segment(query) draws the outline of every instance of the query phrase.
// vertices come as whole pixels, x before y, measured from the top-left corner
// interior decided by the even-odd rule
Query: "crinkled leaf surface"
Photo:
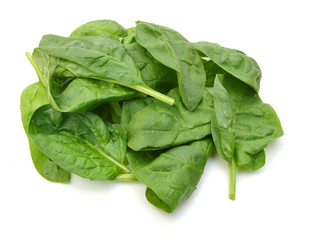
[[[88,78],[101,80],[125,86],[152,96],[173,105],[173,100],[158,92],[150,88],[144,83],[140,72],[132,58],[128,55],[124,47],[120,42],[110,39],[98,37],[91,37],[67,38],[54,35],[45,35],[40,42],[39,47],[34,50],[33,57],[38,64],[43,74],[45,85],[49,94],[49,100],[55,109],[59,110],[52,96],[54,92],[52,82],[55,86],[55,81],[59,81],[61,85],[69,80],[76,77],[83,78]]]
[[[124,37],[127,35],[127,30],[115,21],[111,20],[95,20],[97,21],[92,21],[84,24],[79,27],[72,32],[70,36],[71,37],[72,37],[95,36],[117,40],[119,40],[119,38]]]
[[[48,102],[46,91],[42,84],[38,82],[30,85],[24,90],[21,96],[20,111],[21,109],[21,117],[24,129],[28,137],[31,156],[35,167],[40,175],[46,179],[52,182],[68,182],[70,179],[70,173],[66,171],[60,167],[46,156],[40,150],[33,142],[28,136],[28,128],[31,117],[34,111],[43,105],[47,104]]]
[[[54,35],[44,35],[41,40],[38,48],[35,48],[34,53],[34,57],[44,74],[49,74],[44,72],[46,65],[46,58],[44,62],[40,53],[49,60],[49,56],[55,57],[54,62],[75,76],[98,79],[115,82],[115,83],[128,85],[135,84],[144,84],[140,73],[131,57],[127,53],[124,47],[120,42],[110,39],[92,36],[88,37],[70,38],[62,37]]]
[[[212,142],[211,138],[194,142],[189,145],[178,146],[168,150],[158,156],[155,155],[150,152],[135,152],[131,150],[128,151],[127,156],[129,162],[138,180],[147,186],[146,195],[149,202],[158,208],[169,213],[173,211],[182,204],[185,200],[189,198],[196,187],[204,170],[205,165],[212,148]]]
[[[113,180],[118,173],[124,172],[128,173],[130,171],[123,164],[126,151],[126,136],[125,131],[120,125],[104,123],[102,119],[92,112],[76,113],[63,113],[55,111],[50,105],[45,105],[34,112],[29,127],[29,134],[34,143],[38,146],[43,153],[63,168],[70,172],[85,178],[101,180]]]
[[[212,121],[212,134],[217,151],[226,161],[231,162],[234,158],[238,166],[244,165],[254,170],[263,166],[265,161],[265,155],[263,150],[271,140],[275,139],[283,135],[283,132],[280,121],[276,113],[270,105],[263,103],[256,92],[248,86],[229,74],[218,75],[214,87],[214,109],[215,115]]]
[[[139,43],[135,42],[124,46],[127,52],[133,59],[136,63],[141,73],[143,79],[146,84],[151,88],[163,93],[167,93],[170,90],[178,85],[176,72],[172,69],[165,66],[159,62],[154,59],[146,49],[142,47]]]
[[[179,91],[183,101],[188,110],[193,111],[198,105],[201,100],[206,80],[203,65],[199,55],[191,44],[180,34],[174,30],[163,26],[144,22],[138,22],[136,26],[136,41],[145,48],[153,57],[164,65],[177,71]]]
[[[217,44],[206,42],[197,42],[192,44],[198,51],[202,53],[209,58],[221,68],[234,76],[250,86],[257,92],[259,91],[261,76],[261,71],[258,65],[255,60],[238,50],[223,47]]]
[[[207,89],[204,89],[202,100],[196,109],[191,112],[183,105],[178,89],[176,87],[167,94],[175,99],[175,104],[172,106],[155,101],[134,114],[131,119],[127,128],[128,138],[128,146],[135,151],[146,150],[154,150],[182,144],[201,139],[211,133],[211,119],[213,115],[213,97]]]

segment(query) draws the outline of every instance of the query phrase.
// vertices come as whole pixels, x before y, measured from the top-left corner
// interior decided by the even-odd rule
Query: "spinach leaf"
[[[91,36],[95,36],[117,40],[119,40],[119,38],[125,37],[127,34],[127,30],[115,21],[111,20],[95,20],[97,21],[92,21],[82,25],[76,29],[71,33],[70,37],[78,37]]]
[[[136,41],[136,28],[134,27],[127,29],[127,36],[124,37],[120,39],[120,42],[125,45],[132,44],[130,43],[135,43]]]
[[[39,148],[35,145],[28,135],[28,126],[32,115],[35,110],[43,105],[48,103],[46,92],[42,84],[38,82],[28,86],[22,93],[20,106],[21,116],[23,126],[28,138],[31,156],[35,167],[40,175],[46,179],[52,182],[68,182],[70,179],[70,173],[64,170],[42,153]]]
[[[100,106],[93,110],[93,112],[97,114],[99,117],[105,121],[112,123],[120,124],[121,122],[121,118],[122,110],[121,106],[119,102],[113,102],[109,103],[104,103],[100,105]]]
[[[185,106],[188,110],[193,111],[198,105],[201,100],[206,80],[203,66],[200,57],[192,45],[180,34],[174,30],[166,27],[144,22],[139,22],[138,20],[136,27],[136,39],[138,43],[148,50],[153,57],[164,65],[175,70],[177,72],[179,91]]]
[[[130,27],[132,28],[129,28],[125,31],[127,31],[127,36],[131,36],[135,37],[136,35],[136,28],[134,27]]]
[[[135,91],[128,89],[112,83],[94,79],[77,78],[72,81],[64,91],[59,94],[56,93],[55,88],[59,90],[59,87],[52,85],[51,86],[54,102],[57,106],[55,108],[60,110],[63,112],[81,112],[93,109],[103,103],[106,102],[120,101],[129,99],[136,95]],[[52,84],[56,82],[52,79]]]
[[[93,37],[67,38],[54,35],[45,35],[40,42],[40,46],[33,51],[33,56],[43,73],[45,85],[50,93],[50,84],[52,76],[60,80],[65,79],[72,76],[76,77],[97,79],[122,85],[152,96],[170,104],[174,102],[172,99],[148,87],[143,81],[141,74],[132,58],[127,53],[123,45],[117,41],[99,37]],[[52,99],[49,99],[52,103]]]
[[[173,88],[177,86],[177,76],[175,71],[163,65],[154,59],[146,49],[136,42],[124,46],[127,52],[133,59],[135,61],[145,83],[151,88],[162,93],[166,93]]]
[[[206,87],[212,87],[214,86],[214,82],[215,80],[216,74],[224,74],[225,72],[222,68],[218,67],[212,60],[208,60],[202,59],[202,61],[206,75]]]
[[[136,152],[129,150],[127,154],[127,157],[131,167],[135,173],[136,178],[147,186],[146,197],[150,203],[160,209],[169,213],[173,212],[178,207],[187,199],[189,198],[196,187],[204,170],[204,168],[213,145],[210,137],[204,140],[194,142],[189,145],[179,146],[168,150],[157,157],[149,152]]]
[[[153,98],[147,97],[149,98],[139,98],[133,99],[129,101],[125,101],[122,106],[121,120],[121,124],[127,131],[127,127],[132,118],[134,114],[141,110],[145,107],[153,102],[154,102]]]
[[[211,123],[211,130],[216,149],[220,156],[225,160],[229,162],[230,180],[230,198],[235,199],[236,172],[238,167],[243,166],[247,167],[253,170],[257,170],[263,166],[265,162],[265,153],[263,149],[267,146],[270,141],[283,135],[281,124],[276,113],[270,105],[263,103],[256,92],[251,88],[231,75],[226,74],[224,75],[217,75],[214,86],[214,116]]]
[[[131,97],[136,95],[136,91],[130,89],[122,86],[105,81],[87,78],[77,78],[73,76],[60,66],[51,62],[48,65],[50,69],[55,69],[51,71],[53,75],[48,75],[45,80],[41,72],[39,67],[33,58],[30,53],[26,53],[29,60],[37,72],[38,76],[42,83],[46,85],[49,99],[52,106],[59,111],[64,112],[81,112],[93,109],[104,102],[118,101],[130,99]]]
[[[133,115],[131,120],[127,128],[128,138],[128,146],[135,151],[148,150],[154,150],[182,144],[201,139],[211,133],[211,119],[213,115],[213,97],[207,89],[204,90],[202,100],[198,106],[194,111],[190,112],[183,104],[177,87],[168,93],[169,96],[175,99],[175,104],[172,106],[155,101]]]
[[[55,111],[50,105],[46,105],[36,110],[32,116],[29,128],[29,134],[34,143],[38,146],[43,153],[64,169],[70,172],[85,178],[101,180],[113,180],[121,172],[129,173],[130,171],[123,163],[125,158],[126,148],[126,136],[125,131],[119,124],[114,124],[104,123],[101,118],[92,112],[76,113],[63,113]]]
[[[261,76],[261,71],[258,65],[255,60],[249,57],[242,52],[238,50],[223,47],[217,44],[206,42],[197,42],[192,44],[199,52],[208,57],[216,64],[227,72],[231,74],[242,81],[250,86],[257,92],[259,91]]]

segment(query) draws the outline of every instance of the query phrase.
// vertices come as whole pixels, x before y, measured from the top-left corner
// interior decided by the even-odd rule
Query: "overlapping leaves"
[[[137,22],[136,27],[126,29],[113,20],[99,20],[84,24],[73,31],[69,37],[62,37],[54,35],[45,35],[32,55],[27,52],[27,57],[35,69],[40,81],[27,87],[21,95],[21,113],[23,125],[29,141],[30,150],[34,165],[42,176],[51,182],[68,182],[71,173],[89,179],[117,181],[138,181],[146,185],[146,198],[151,204],[168,213],[172,212],[191,196],[199,181],[210,153],[214,145],[218,154],[229,163],[230,187],[230,198],[234,200],[235,194],[237,170],[241,165],[255,171],[263,166],[266,158],[264,149],[269,142],[283,135],[283,131],[278,116],[270,105],[263,103],[258,94],[261,77],[261,71],[255,60],[240,51],[223,47],[217,44],[206,42],[191,43],[175,30],[151,23]]]

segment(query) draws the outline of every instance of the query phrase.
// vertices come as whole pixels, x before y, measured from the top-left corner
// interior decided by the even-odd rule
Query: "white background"
[[[309,7],[306,0],[283,1],[194,1],[160,1],[117,1],[110,0],[90,1],[29,1],[0,1],[0,67],[1,71],[0,100],[1,107],[0,128],[0,162],[0,239],[6,240],[17,239],[47,240],[52,239],[206,239],[310,239],[310,134],[309,127],[310,81],[309,72],[310,68]],[[69,184],[57,184],[48,182],[37,173],[31,161],[27,140],[20,121],[19,98],[22,90],[28,85],[38,80],[35,73],[25,56],[25,51],[33,51],[43,34],[54,34],[68,36],[73,29],[86,22],[99,19],[114,19],[125,27],[134,26],[136,19],[168,26],[178,31],[191,41],[203,40],[218,43],[223,46],[241,50],[258,61],[263,73],[260,95],[264,102],[270,103],[276,110],[282,122],[285,134],[282,138],[274,142],[266,149],[267,157],[266,166],[255,172],[238,172],[236,201],[228,200],[228,165],[220,158],[210,158],[197,189],[189,200],[172,214],[167,214],[157,209],[148,203],[144,195],[145,187],[138,183],[122,183],[91,181],[74,176]]]

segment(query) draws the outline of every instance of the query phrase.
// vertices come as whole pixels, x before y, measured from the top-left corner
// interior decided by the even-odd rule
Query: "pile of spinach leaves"
[[[175,30],[150,23],[137,21],[136,27],[126,29],[113,20],[100,20],[87,23],[74,30],[69,37],[50,35],[43,36],[38,47],[26,55],[37,73],[39,81],[27,87],[22,93],[20,106],[23,125],[29,141],[31,157],[38,172],[46,179],[53,182],[69,182],[71,174],[94,180],[127,181],[139,181],[147,186],[146,197],[150,203],[169,213],[173,211],[189,198],[199,182],[208,158],[213,149],[229,164],[229,197],[235,200],[236,177],[237,169],[242,166],[255,171],[265,165],[265,148],[270,141],[283,135],[281,124],[276,113],[270,105],[263,103],[258,94],[262,72],[255,60],[240,51],[223,47],[217,44],[206,42],[191,43]]]

